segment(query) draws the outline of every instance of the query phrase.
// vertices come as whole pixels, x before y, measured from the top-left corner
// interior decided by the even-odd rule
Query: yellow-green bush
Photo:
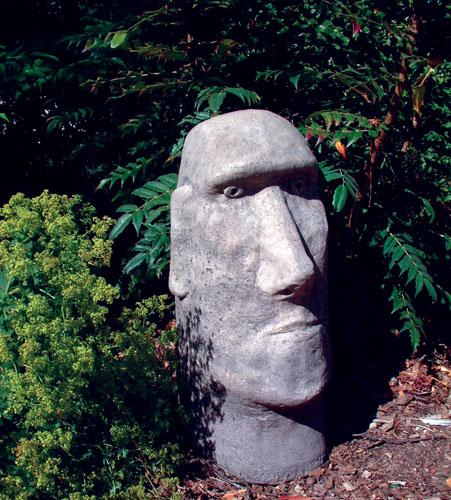
[[[32,200],[18,193],[0,211],[0,492],[7,497],[18,498],[120,495],[128,491],[145,490],[146,477],[156,481],[171,474],[180,456],[173,427],[179,415],[169,359],[161,360],[162,350],[155,352],[156,347],[173,343],[174,331],[156,331],[167,309],[166,296],[153,297],[138,304],[132,309],[125,308],[115,317],[110,306],[119,300],[119,290],[107,282],[100,273],[109,263],[113,243],[106,238],[113,222],[108,218],[97,218],[92,207],[82,203],[81,198],[55,195],[45,192]]]

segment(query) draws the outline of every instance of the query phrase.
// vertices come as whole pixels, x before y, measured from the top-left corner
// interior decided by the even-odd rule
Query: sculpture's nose
[[[266,294],[276,296],[281,299],[294,299],[308,294],[314,280],[315,271],[313,262],[307,253],[302,237],[290,211],[283,193],[278,186],[271,186],[260,192],[254,199],[258,205],[257,210],[261,218],[260,247],[260,259],[256,282],[257,287]]]

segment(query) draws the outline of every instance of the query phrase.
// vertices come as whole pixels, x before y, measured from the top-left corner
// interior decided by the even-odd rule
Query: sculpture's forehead
[[[196,126],[188,135],[185,142],[180,170],[179,185],[190,184],[196,186],[224,185],[235,180],[246,178],[296,174],[299,170],[313,168],[317,163],[304,138],[290,122],[272,112],[261,110],[246,110],[226,114],[208,120]]]

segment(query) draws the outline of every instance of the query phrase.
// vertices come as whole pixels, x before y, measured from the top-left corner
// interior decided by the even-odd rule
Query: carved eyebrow
[[[249,189],[255,189],[262,188],[269,185],[281,184],[291,180],[309,178],[315,184],[319,170],[315,167],[307,167],[299,169],[281,170],[275,170],[266,172],[262,172],[258,174],[238,174],[227,176],[220,176],[216,179],[212,179],[209,183],[211,189],[215,191],[221,191],[230,186],[236,186]]]

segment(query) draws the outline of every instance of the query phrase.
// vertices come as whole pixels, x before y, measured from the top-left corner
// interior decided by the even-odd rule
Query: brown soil
[[[451,435],[451,427],[421,422],[420,418],[433,416],[443,419],[450,419],[450,406],[451,368],[444,358],[439,358],[430,366],[423,360],[407,361],[405,369],[389,381],[392,399],[378,407],[377,414],[365,432],[353,435],[350,440],[338,444],[332,448],[328,460],[323,467],[293,481],[273,486],[246,485],[210,464],[204,463],[195,475],[185,480],[178,490],[184,499],[262,500],[267,499],[292,500],[327,499],[412,499],[433,500],[451,498],[451,480],[449,439]]]

